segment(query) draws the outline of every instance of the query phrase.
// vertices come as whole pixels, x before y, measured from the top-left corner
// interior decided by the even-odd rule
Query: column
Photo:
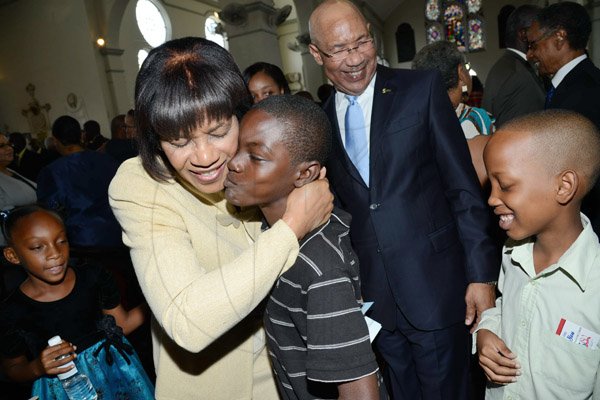
[[[229,44],[229,49],[241,70],[258,61],[264,61],[281,67],[282,63],[276,30],[277,26],[286,20],[291,10],[291,6],[285,6],[279,9],[274,8],[273,1],[266,1],[238,0],[236,1],[224,1],[225,4],[219,14],[220,19],[224,22],[224,26],[228,36]]]

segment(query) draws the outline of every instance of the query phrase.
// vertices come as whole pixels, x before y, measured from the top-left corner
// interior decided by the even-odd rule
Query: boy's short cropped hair
[[[288,95],[271,96],[256,104],[253,108],[269,114],[286,128],[281,132],[283,141],[289,152],[291,161],[296,164],[307,161],[317,161],[323,166],[329,154],[331,146],[331,126],[326,114],[316,103],[300,96]]]
[[[64,115],[56,119],[52,126],[52,135],[64,146],[80,144],[81,142],[81,128],[79,122],[74,118],[70,116]]]
[[[586,194],[594,185],[600,174],[600,133],[597,127],[587,118],[580,114],[573,111],[558,109],[549,109],[520,117],[510,121],[502,127],[502,131],[516,131],[527,132],[532,135],[536,155],[548,168],[548,173],[557,173],[569,169],[577,172],[579,176],[585,179],[582,195]]]

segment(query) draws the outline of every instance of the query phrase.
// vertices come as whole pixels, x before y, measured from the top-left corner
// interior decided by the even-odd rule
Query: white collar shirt
[[[552,78],[552,84],[554,88],[558,88],[558,87],[562,81],[566,76],[570,72],[582,61],[588,57],[584,54],[575,58],[566,64],[561,67]]]
[[[520,56],[523,60],[527,61],[527,57],[526,54],[514,48],[508,48],[506,49]]]
[[[600,398],[600,347],[589,348],[560,336],[557,332],[562,319],[596,334],[600,334],[600,245],[587,217],[580,215],[584,228],[577,239],[555,264],[536,274],[533,261],[533,240],[511,245],[507,244],[503,249],[503,256],[498,288],[503,295],[496,300],[496,306],[484,312],[477,330],[487,329],[499,336],[516,356],[521,366],[521,373],[516,382],[501,386],[487,387],[486,400],[564,399],[577,400]]]

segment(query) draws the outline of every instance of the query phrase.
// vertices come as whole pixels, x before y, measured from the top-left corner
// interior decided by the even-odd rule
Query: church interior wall
[[[30,131],[28,120],[20,113],[32,101],[25,89],[29,82],[35,85],[35,96],[41,104],[49,103],[48,124],[61,115],[71,113],[83,122],[88,119],[95,119],[101,124],[103,135],[110,136],[109,124],[112,117],[133,107],[134,86],[138,68],[137,51],[142,48],[151,50],[137,27],[135,16],[135,0],[0,0],[0,117],[0,131]],[[381,39],[384,56],[392,67],[410,68],[410,62],[400,64],[397,59],[395,33],[398,25],[407,21],[414,30],[417,51],[425,45],[424,0],[403,0],[384,21],[372,21]],[[218,10],[218,2],[210,0],[158,0],[168,15],[171,31],[168,39],[189,36],[204,36],[204,26],[206,19]],[[315,68],[306,52],[289,50],[288,45],[293,44],[307,22],[296,12],[295,8],[283,24],[277,27],[277,41],[284,73],[300,73],[300,86],[295,85],[296,90],[309,88],[316,95],[315,88],[323,82],[307,82],[307,67]],[[483,82],[489,70],[502,51],[498,48],[497,15],[503,6],[509,4],[516,6],[532,2],[525,0],[483,0],[483,9],[487,44],[485,51],[469,53],[467,57]],[[107,47],[124,51],[116,63],[110,64],[94,43],[98,35],[108,35]],[[82,106],[74,111],[69,109],[66,101],[68,93],[75,93]],[[600,40],[591,39],[590,50],[593,59],[598,63]],[[599,7],[595,6],[592,13],[594,24],[593,38],[599,35]],[[280,8],[287,4],[294,5],[294,0],[274,0],[273,7]],[[313,79],[322,80],[322,74],[312,74]],[[111,78],[117,89],[110,87]],[[118,70],[111,75],[107,70]],[[248,65],[240,65],[241,70]]]

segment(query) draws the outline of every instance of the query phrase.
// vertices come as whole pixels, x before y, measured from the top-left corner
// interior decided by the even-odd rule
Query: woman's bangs
[[[171,85],[160,85],[168,90],[156,91],[150,112],[150,121],[153,129],[161,139],[166,141],[175,140],[181,137],[189,137],[192,131],[205,124],[217,120],[230,118],[235,112],[239,100],[233,98],[232,93],[236,93],[227,83],[229,77],[223,77],[223,71],[218,74],[211,74],[207,70],[196,75],[202,76],[202,83],[196,82],[188,74],[188,79],[172,79],[172,77],[165,77],[171,80]]]

